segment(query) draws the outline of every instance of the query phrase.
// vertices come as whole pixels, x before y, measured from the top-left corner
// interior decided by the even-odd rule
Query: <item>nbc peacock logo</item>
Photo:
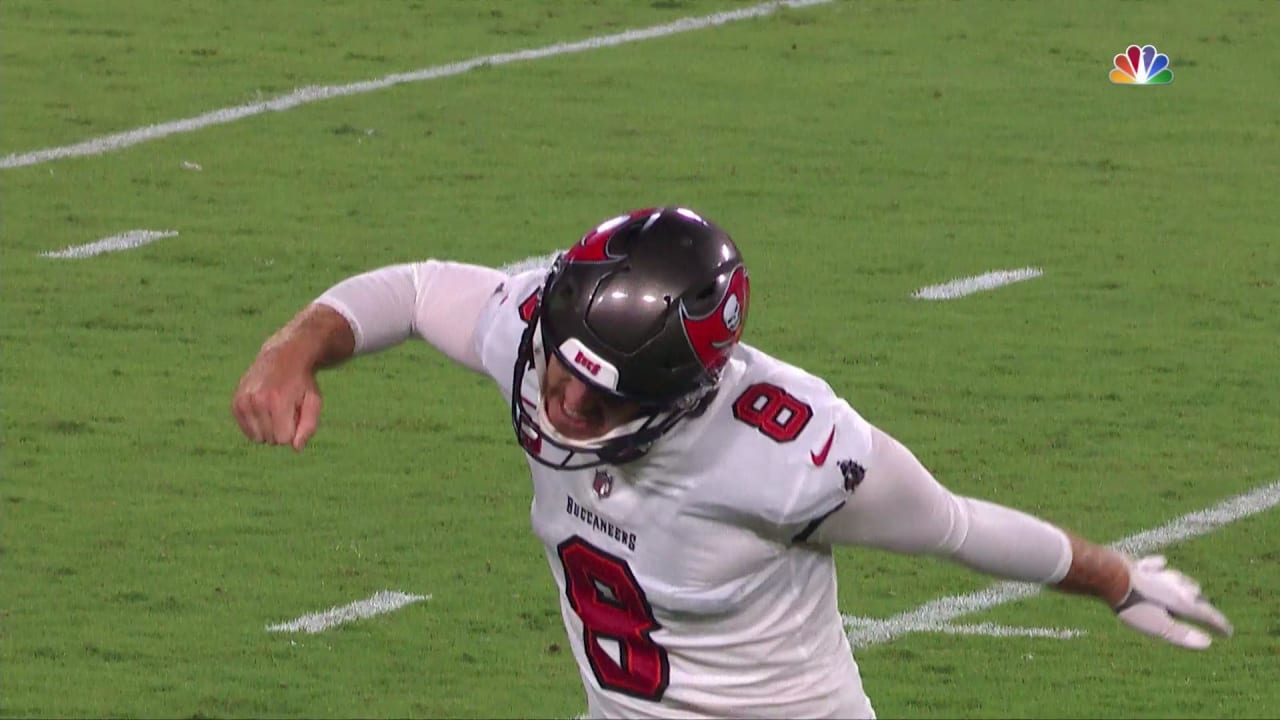
[[[1110,72],[1110,79],[1113,84],[1161,85],[1172,83],[1173,73],[1169,66],[1168,56],[1158,52],[1155,46],[1149,44],[1144,46],[1130,45],[1124,53],[1117,54],[1114,59],[1114,68]]]

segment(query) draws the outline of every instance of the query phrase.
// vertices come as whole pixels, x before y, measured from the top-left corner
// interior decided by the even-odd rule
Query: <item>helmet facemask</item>
[[[609,430],[604,434],[590,439],[575,439],[565,436],[556,429],[547,416],[545,393],[548,358],[541,321],[535,318],[524,334],[514,376],[512,412],[516,432],[528,455],[546,466],[569,470],[589,468],[605,464],[620,465],[638,459],[648,452],[654,443],[699,406],[713,388],[710,384],[699,387],[694,391],[671,402],[660,404],[641,404],[638,416]],[[527,387],[525,376],[531,369],[537,390],[533,394],[535,407],[520,390]],[[608,392],[576,372],[561,356],[560,361],[566,370],[597,392]]]

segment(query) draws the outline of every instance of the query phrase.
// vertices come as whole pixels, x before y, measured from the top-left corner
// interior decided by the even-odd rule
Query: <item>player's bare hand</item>
[[[316,379],[317,369],[324,367],[332,367],[353,356],[355,347],[354,333],[344,316],[333,308],[312,302],[267,341],[241,380],[232,400],[232,412],[245,435],[256,442],[291,446],[300,452],[316,430],[322,403]]]
[[[262,350],[242,378],[232,400],[232,412],[244,435],[255,442],[278,445],[289,445],[300,452],[317,429],[322,400],[313,368],[282,346]]]
[[[1130,569],[1131,588],[1128,596],[1115,609],[1120,620],[1137,630],[1182,647],[1193,649],[1205,649],[1211,645],[1211,635],[1190,623],[1195,623],[1223,636],[1231,636],[1232,625],[1201,593],[1200,586],[1188,577],[1166,565],[1165,557],[1154,555],[1133,562]]]

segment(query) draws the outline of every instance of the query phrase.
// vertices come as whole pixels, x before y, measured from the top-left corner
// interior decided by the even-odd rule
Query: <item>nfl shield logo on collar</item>
[[[594,491],[599,498],[605,498],[609,496],[612,489],[613,479],[605,470],[597,469],[594,476],[592,486]]]

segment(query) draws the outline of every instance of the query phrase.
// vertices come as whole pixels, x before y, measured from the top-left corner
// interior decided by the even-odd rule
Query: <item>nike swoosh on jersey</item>
[[[811,451],[811,459],[816,466],[822,466],[826,461],[834,439],[835,431],[834,425],[828,437],[820,452],[815,453]]]

